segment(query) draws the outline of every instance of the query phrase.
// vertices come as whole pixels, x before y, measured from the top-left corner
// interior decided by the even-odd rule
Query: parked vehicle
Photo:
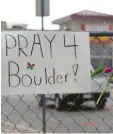
[[[97,101],[105,86],[107,82],[107,80],[105,76],[99,76],[101,77],[95,76],[97,77],[93,77],[91,81],[91,92],[87,93],[71,94],[53,94],[49,96],[50,95],[46,95],[46,101],[47,99],[46,103],[49,100],[53,101],[56,109],[58,110],[62,110],[66,108],[70,103],[74,103],[73,104],[77,109],[86,101],[94,101],[96,105],[96,108],[99,109],[103,109],[105,107],[107,100],[107,99],[110,95],[110,85],[109,88],[103,95],[98,104],[96,104]],[[42,100],[42,96],[40,96],[40,100],[39,105],[41,106],[43,105]],[[95,71],[94,70],[91,64],[91,72]],[[51,96],[53,97],[50,97]]]

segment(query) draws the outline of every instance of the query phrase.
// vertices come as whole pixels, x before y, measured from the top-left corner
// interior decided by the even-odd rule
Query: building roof
[[[113,16],[113,15],[105,14],[106,13],[101,13],[93,11],[87,10],[83,10],[85,11],[81,11],[74,14],[72,15],[79,15],[92,16]]]
[[[84,19],[87,18],[85,19],[92,18],[98,19],[96,18],[100,19],[104,19],[105,20],[106,19],[113,20],[113,15],[102,13],[97,12],[88,10],[83,10],[85,11],[81,11],[74,14],[72,14],[68,16],[55,20],[51,23],[56,24],[61,24],[67,21],[72,20],[79,19],[84,17]]]

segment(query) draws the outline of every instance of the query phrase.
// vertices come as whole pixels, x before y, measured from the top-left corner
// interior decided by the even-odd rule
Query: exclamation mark
[[[77,73],[79,65],[78,64],[74,64],[73,66],[72,64],[72,67],[74,75],[75,77],[77,74]],[[74,82],[78,81],[76,80],[78,79],[74,78]]]

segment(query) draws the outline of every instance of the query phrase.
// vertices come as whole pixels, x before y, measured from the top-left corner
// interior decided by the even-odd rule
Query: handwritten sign
[[[90,55],[89,34],[86,32],[76,32],[44,31],[3,31],[2,34],[2,91],[2,95],[21,94],[34,94],[51,93],[49,94],[56,93],[85,93],[91,91],[90,64]]]

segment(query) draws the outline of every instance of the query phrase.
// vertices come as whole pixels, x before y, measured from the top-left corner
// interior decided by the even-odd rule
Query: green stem
[[[103,95],[106,91],[107,90],[110,83],[113,77],[113,72],[112,74],[108,80],[107,84],[106,85],[98,99],[96,103],[97,104],[98,104]]]

